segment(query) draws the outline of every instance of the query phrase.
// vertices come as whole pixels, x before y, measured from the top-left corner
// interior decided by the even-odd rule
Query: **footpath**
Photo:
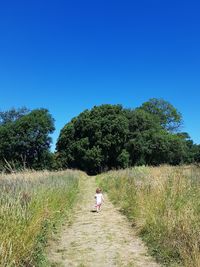
[[[111,267],[115,266],[120,267],[159,267],[160,265],[147,253],[147,249],[141,239],[136,234],[125,216],[121,214],[113,204],[109,201],[108,197],[104,194],[105,201],[102,207],[102,211],[98,213],[93,211],[95,202],[94,198],[95,190],[96,190],[95,177],[86,177],[82,183],[77,203],[74,209],[72,224],[70,225],[63,226],[60,234],[55,240],[50,242],[47,249],[47,253],[51,266],[70,267]]]

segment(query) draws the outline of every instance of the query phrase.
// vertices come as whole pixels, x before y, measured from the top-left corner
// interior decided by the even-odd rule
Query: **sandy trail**
[[[122,215],[112,204],[105,194],[105,202],[100,213],[92,212],[91,211],[94,207],[94,197],[96,186],[95,181],[95,177],[87,177],[82,183],[81,189],[79,195],[79,200],[74,210],[73,221],[72,225],[68,225],[64,226],[60,235],[55,241],[51,241],[47,250],[47,253],[51,266],[63,266],[70,267],[74,266],[85,267],[109,267],[116,266],[120,267],[124,266],[129,267],[158,267],[159,265],[147,254],[147,250],[140,238],[137,237],[125,216]]]

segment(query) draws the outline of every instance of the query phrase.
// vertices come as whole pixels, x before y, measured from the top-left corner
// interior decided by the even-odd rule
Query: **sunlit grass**
[[[42,261],[44,261],[42,251],[48,236],[55,227],[67,214],[71,208],[77,192],[80,173],[78,172],[67,171],[54,173],[44,172],[26,172],[9,175],[1,175],[0,178],[0,266],[33,266],[40,261],[40,266],[42,265]]]
[[[129,170],[109,172],[98,177],[98,180],[101,185],[108,193],[112,201],[121,207],[121,209],[128,217],[149,246],[151,253],[167,266],[173,266],[177,265],[189,267],[200,267],[200,174],[200,170],[196,167],[171,167],[165,166],[156,168],[140,167]]]

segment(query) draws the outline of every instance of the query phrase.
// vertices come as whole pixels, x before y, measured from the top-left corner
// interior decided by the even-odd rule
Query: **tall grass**
[[[80,173],[78,172],[67,171],[65,172],[50,173],[48,172],[29,172],[10,175],[1,175],[0,178],[0,266],[42,266],[45,261],[43,257],[43,248],[50,233],[61,220],[68,213],[71,208],[77,192]]]
[[[99,182],[105,191],[107,191],[112,201],[116,204],[120,206],[122,211],[126,214],[148,245],[152,254],[159,260],[167,266],[175,266],[200,267],[200,170],[195,167],[169,167],[165,166],[156,168],[143,167],[139,167],[122,171],[115,171],[104,174],[98,177]]]

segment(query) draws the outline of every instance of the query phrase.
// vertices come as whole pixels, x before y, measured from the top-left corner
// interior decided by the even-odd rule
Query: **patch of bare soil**
[[[119,212],[108,199],[106,195],[104,204],[100,213],[93,212],[95,200],[94,197],[96,186],[94,177],[87,177],[82,184],[79,196],[79,200],[74,210],[73,221],[71,225],[64,226],[60,235],[55,241],[51,241],[47,249],[47,253],[51,266],[82,267],[110,267],[114,266],[123,267],[158,267],[159,265],[147,253],[147,249],[142,241],[138,238],[126,217]]]

